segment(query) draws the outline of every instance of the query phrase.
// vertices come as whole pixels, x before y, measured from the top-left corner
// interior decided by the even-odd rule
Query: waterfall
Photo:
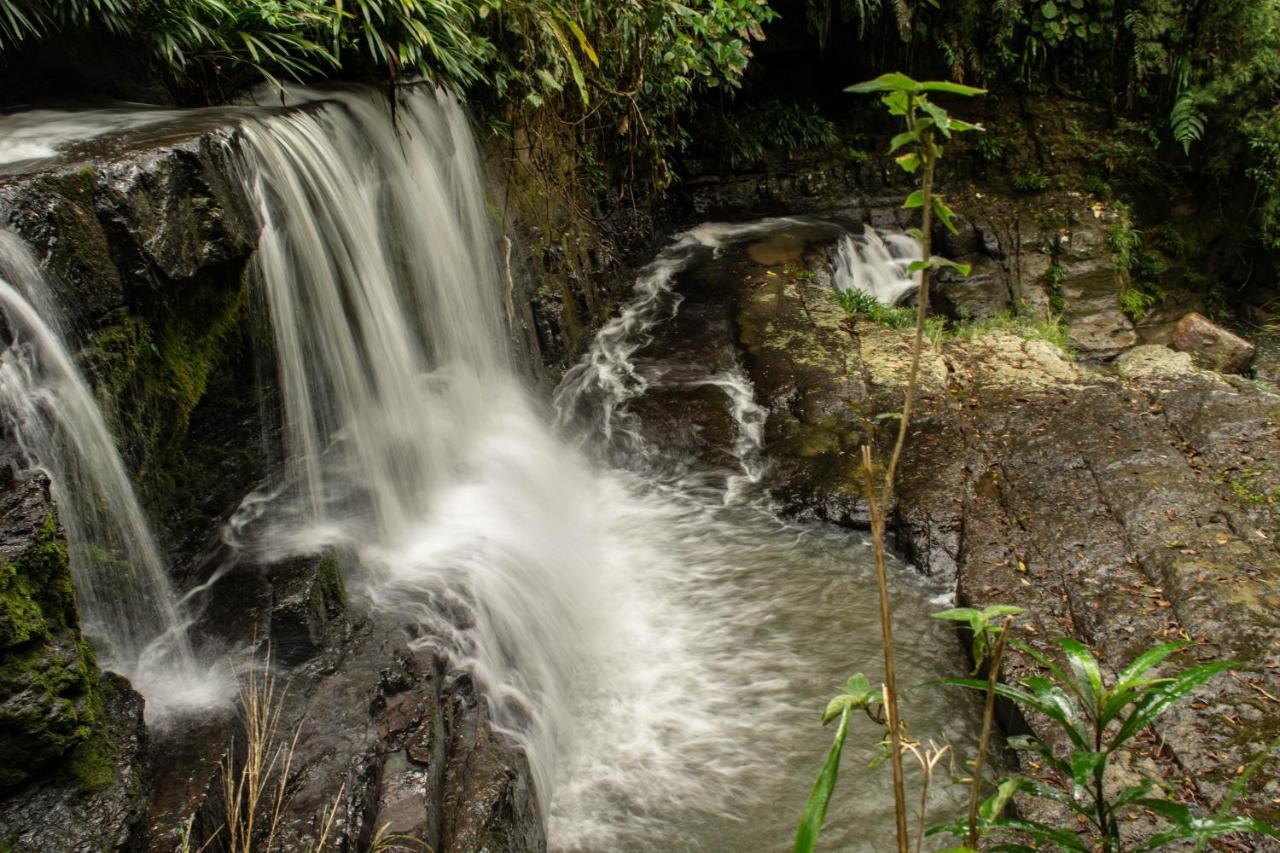
[[[124,674],[147,699],[149,717],[175,706],[206,703],[218,690],[217,679],[198,670],[186,632],[184,619],[167,575],[165,565],[98,405],[71,357],[61,331],[64,327],[41,271],[26,247],[13,235],[0,230],[0,309],[7,323],[10,341],[0,356],[0,407],[7,428],[25,461],[45,467],[50,473],[61,519],[68,533],[71,566],[82,626],[104,667]]]
[[[861,236],[850,234],[842,238],[832,252],[831,260],[833,280],[839,290],[855,289],[873,297],[883,304],[896,305],[919,288],[919,272],[912,274],[907,271],[910,264],[920,259],[920,246],[912,237],[900,232],[882,232],[867,224]]]
[[[257,271],[271,319],[283,398],[287,460],[278,495],[265,510],[263,531],[252,546],[280,556],[334,545],[354,554],[360,587],[376,609],[402,617],[423,645],[441,646],[457,666],[471,670],[489,699],[495,722],[524,744],[544,797],[550,791],[569,687],[599,615],[592,602],[604,556],[597,551],[591,477],[580,459],[555,441],[513,370],[502,314],[502,281],[474,143],[463,110],[451,97],[417,89],[401,96],[394,116],[378,92],[327,94],[322,104],[243,127],[242,166],[262,227]]]

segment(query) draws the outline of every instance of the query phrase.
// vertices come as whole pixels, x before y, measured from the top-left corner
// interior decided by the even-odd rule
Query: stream
[[[795,237],[838,244],[844,225],[795,219],[703,225],[678,235],[638,277],[631,297],[557,389],[550,408],[526,389],[505,327],[498,241],[486,209],[479,157],[464,112],[454,99],[421,91],[405,96],[394,121],[375,95],[292,91],[291,100],[316,107],[247,119],[242,107],[237,163],[261,230],[255,274],[271,326],[283,408],[285,462],[273,479],[247,497],[229,527],[232,546],[273,560],[333,547],[354,556],[348,583],[364,606],[397,616],[420,644],[472,672],[489,699],[495,723],[525,747],[547,819],[550,848],[560,851],[785,850],[833,733],[819,723],[825,703],[854,671],[882,677],[878,604],[870,544],[861,532],[780,517],[768,495],[762,433],[765,421],[733,343],[731,318],[715,297],[714,281],[757,240]],[[923,682],[962,671],[963,656],[952,628],[927,617],[950,602],[948,591],[894,560],[891,570],[905,715],[915,737],[948,742],[967,758],[977,726],[975,707]],[[828,850],[883,850],[894,826],[888,767],[868,770],[882,729],[855,719],[823,845]],[[902,291],[902,255],[869,233],[839,249],[859,277]],[[147,638],[111,639],[111,605],[80,595],[109,663],[125,670]],[[36,461],[57,472],[84,441],[28,442]],[[934,822],[960,810],[967,791],[938,779],[929,814]],[[53,153],[28,121],[10,154],[15,160]],[[158,633],[186,620],[172,592],[155,587],[172,614]],[[125,122],[162,136],[153,112]],[[139,684],[151,702],[170,686]],[[82,126],[66,121],[53,140]]]

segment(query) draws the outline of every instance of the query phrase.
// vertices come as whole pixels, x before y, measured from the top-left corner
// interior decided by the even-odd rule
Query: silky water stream
[[[261,227],[255,273],[269,318],[283,409],[284,463],[278,477],[246,498],[229,528],[230,544],[266,561],[333,547],[345,554],[350,587],[367,605],[403,621],[420,644],[437,648],[473,674],[488,698],[495,722],[527,750],[555,851],[784,850],[832,736],[818,721],[827,700],[855,670],[879,678],[881,657],[871,548],[858,532],[779,518],[764,491],[763,416],[713,305],[699,301],[697,283],[754,240],[812,226],[790,219],[702,226],[676,236],[636,280],[633,297],[564,379],[549,411],[525,389],[509,337],[505,289],[476,150],[465,115],[454,99],[421,89],[404,94],[394,115],[376,92],[289,92],[308,108],[239,116],[236,156]],[[937,689],[912,686],[962,667],[955,634],[927,617],[945,591],[895,562],[893,582],[906,713],[915,735],[966,745],[976,727],[973,708]],[[887,769],[865,770],[880,733],[871,723],[857,722],[823,843],[828,849],[885,850],[894,824]],[[897,251],[863,238],[859,282],[901,280]],[[3,290],[8,316],[39,342],[38,312]],[[932,815],[956,811],[964,793],[937,784]],[[160,567],[149,602],[174,602]],[[7,408],[17,418],[30,392],[15,384]],[[712,420],[723,432],[714,448],[699,441]],[[84,414],[101,441],[107,434],[96,411]],[[111,455],[96,445],[78,451],[92,461]],[[78,376],[67,386],[91,403]],[[150,573],[151,556],[126,557]],[[113,455],[108,479],[124,476]],[[157,624],[181,624],[177,610]],[[893,270],[870,268],[880,256]]]

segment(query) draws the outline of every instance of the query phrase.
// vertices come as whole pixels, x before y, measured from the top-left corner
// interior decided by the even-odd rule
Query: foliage
[[[1212,678],[1233,666],[1229,661],[1198,664],[1164,677],[1151,672],[1168,658],[1191,644],[1183,642],[1163,644],[1139,654],[1109,684],[1098,661],[1082,643],[1069,638],[1058,638],[1061,663],[1017,640],[1013,645],[1041,666],[1044,674],[1024,677],[1018,685],[995,684],[996,693],[1047,720],[1070,747],[1068,756],[1033,735],[1009,739],[1015,749],[1034,753],[1036,762],[1054,772],[1044,781],[1018,776],[1003,781],[979,812],[984,835],[1028,837],[1036,847],[1054,847],[1078,851],[1119,849],[1121,826],[1136,809],[1148,811],[1166,824],[1154,836],[1132,849],[1149,850],[1178,841],[1202,842],[1231,833],[1250,832],[1280,837],[1280,832],[1257,820],[1224,814],[1197,816],[1185,805],[1157,796],[1158,785],[1147,777],[1119,789],[1107,785],[1107,773],[1118,753],[1140,735],[1154,720]],[[1004,814],[1008,802],[1019,793],[1051,801],[1078,815],[1087,831],[1060,828],[1029,819]],[[965,678],[945,680],[941,683],[986,691],[989,682]],[[957,823],[939,829],[958,836],[968,828]],[[1034,848],[1004,841],[1001,850],[1029,850]]]
[[[936,217],[954,234],[953,210],[934,191],[935,171],[946,141],[958,133],[982,130],[980,126],[956,119],[929,97],[934,94],[978,95],[982,90],[949,82],[920,82],[896,71],[846,89],[852,93],[879,93],[890,115],[901,119],[905,129],[891,140],[888,152],[907,175],[919,174],[920,188],[907,195],[903,208],[921,210],[921,226],[907,231],[921,244],[921,259],[910,264],[907,272],[920,275],[911,358],[903,406],[898,419],[897,438],[882,476],[878,477],[869,443],[862,446],[863,486],[871,522],[871,533],[878,587],[886,680],[882,692],[888,757],[892,767],[898,853],[907,853],[910,841],[907,826],[903,766],[903,753],[910,752],[920,761],[927,782],[946,748],[923,748],[906,738],[899,712],[891,613],[885,551],[886,511],[893,501],[895,476],[909,430],[928,315],[930,274],[935,270],[951,268],[967,276],[969,268],[931,254],[932,217]],[[848,711],[855,701],[838,699],[829,705],[823,721],[830,720],[833,709],[840,708],[841,728],[801,820],[794,846],[797,851],[813,850],[835,783],[835,774],[847,728]],[[849,682],[860,689],[857,698],[866,700],[870,686],[860,674]],[[920,822],[923,834],[926,787],[921,799]],[[842,297],[850,307],[858,297]],[[860,303],[871,311],[864,299]]]
[[[835,125],[820,114],[814,105],[771,100],[759,105],[739,104],[732,114],[716,116],[702,133],[720,156],[725,157],[731,167],[738,168],[760,162],[771,152],[786,152],[829,151],[839,143],[840,138]]]
[[[0,58],[30,43],[42,47],[55,42],[72,51],[77,40],[113,39],[147,59],[185,100],[218,100],[256,81],[337,76],[377,77],[392,82],[417,75],[472,95],[489,109],[491,127],[538,124],[538,114],[548,113],[539,127],[569,128],[574,142],[631,164],[629,177],[646,170],[659,187],[671,181],[670,156],[688,141],[679,121],[701,89],[737,89],[763,28],[776,14],[759,0],[690,0],[656,4],[641,0],[57,0],[0,0]],[[779,113],[791,138],[807,143],[830,140],[832,129],[811,116]]]
[[[932,614],[933,618],[965,623],[969,629],[972,636],[971,643],[971,657],[975,665],[974,674],[988,657],[987,653],[1004,629],[992,621],[1022,614],[1022,608],[1006,605],[993,605],[980,610],[973,608],[954,608]]]
[[[883,703],[881,691],[872,688],[867,677],[860,673],[849,678],[839,694],[829,701],[821,722],[826,725],[838,717],[839,721],[832,746],[807,801],[795,836],[794,853],[813,853],[837,781],[840,761],[847,734],[850,714],[856,710],[862,710],[875,722],[883,724],[884,718],[876,714],[876,707]]]
[[[987,164],[993,164],[1003,161],[1008,152],[1008,146],[1002,138],[992,133],[985,133],[978,136],[974,144],[974,150],[981,161]]]
[[[1004,311],[994,315],[969,320],[955,327],[950,333],[957,339],[971,341],[993,331],[1003,331],[1029,341],[1045,341],[1059,348],[1067,356],[1074,355],[1069,338],[1069,327],[1056,312],[1047,317]]]
[[[1012,182],[1014,189],[1023,193],[1038,193],[1044,191],[1049,185],[1049,177],[1042,172],[1038,171],[1026,171],[1013,176]]]
[[[1155,296],[1140,289],[1134,288],[1127,288],[1120,292],[1119,299],[1122,311],[1135,322],[1143,320],[1148,310],[1158,302]]]

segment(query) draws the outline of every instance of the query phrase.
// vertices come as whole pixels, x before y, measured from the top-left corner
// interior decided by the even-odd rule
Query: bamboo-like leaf
[[[796,834],[793,849],[794,853],[811,853],[815,848],[838,776],[840,760],[848,729],[849,711],[847,708],[843,713],[831,748],[807,801]]]
[[[1170,707],[1197,687],[1224,671],[1234,668],[1235,663],[1231,661],[1220,661],[1193,667],[1183,672],[1146,694],[1136,705],[1109,744],[1112,749],[1125,742],[1139,732]]]
[[[968,97],[985,94],[987,90],[979,88],[946,81],[927,81],[919,84],[921,91],[940,92]]]
[[[1097,661],[1087,647],[1078,641],[1068,637],[1058,638],[1058,643],[1063,650],[1068,664],[1084,692],[1083,698],[1095,713],[1100,713],[1102,704],[1103,690],[1100,669]]]

